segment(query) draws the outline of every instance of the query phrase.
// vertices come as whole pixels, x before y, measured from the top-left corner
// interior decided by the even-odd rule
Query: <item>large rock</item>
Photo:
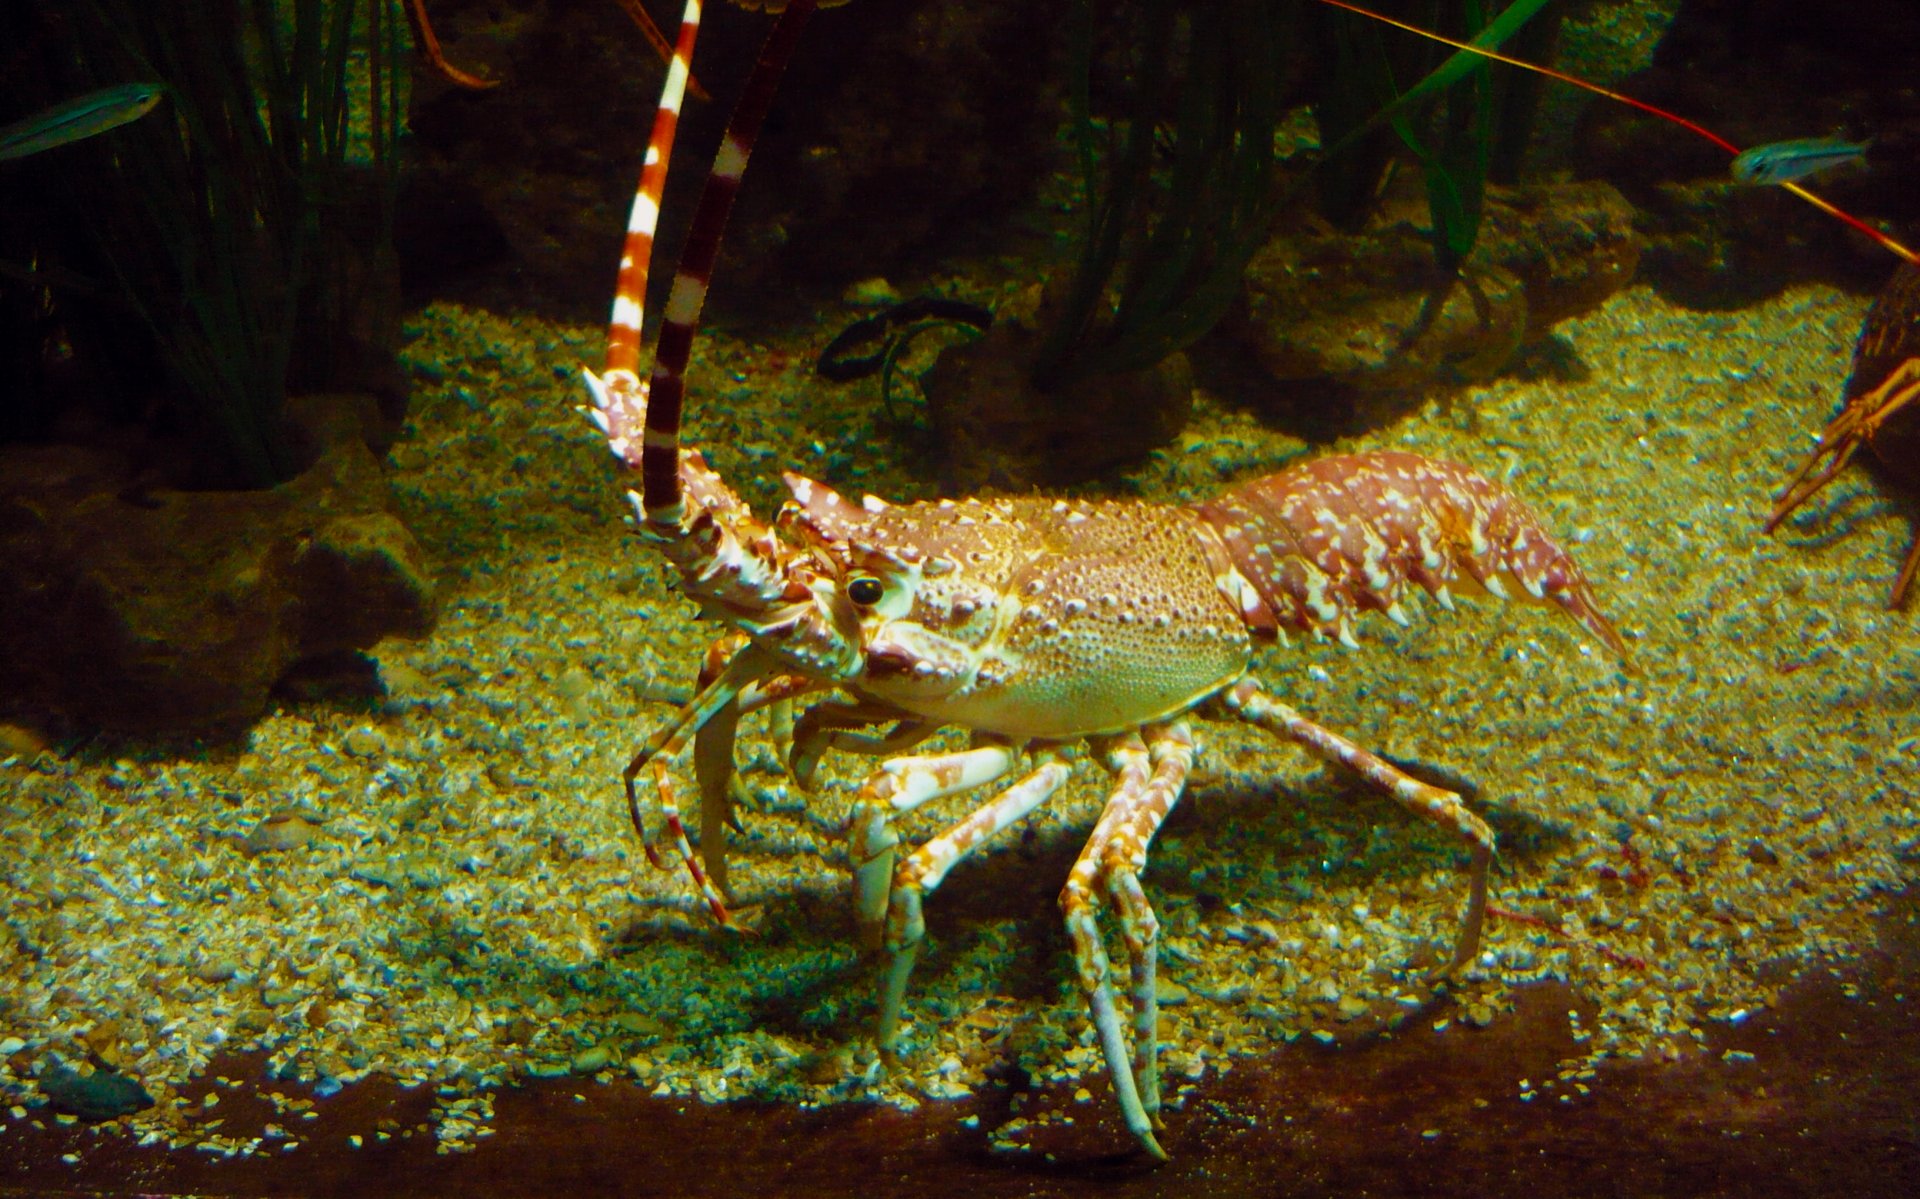
[[[923,383],[940,457],[943,486],[950,492],[971,492],[990,487],[1014,490],[1079,483],[1136,462],[1178,435],[1192,409],[1193,378],[1185,354],[1176,353],[1147,369],[1095,375],[1054,391],[1041,391],[1031,380],[1041,335],[1017,319],[1002,319],[978,341],[945,349]]]
[[[272,686],[298,664],[369,647],[386,635],[424,636],[435,615],[432,588],[417,544],[387,507],[387,483],[349,404],[311,400],[290,402],[290,414],[313,453],[313,466],[286,484],[265,491],[129,491],[127,463],[114,451],[70,445],[0,446],[0,707],[7,715],[132,735],[222,735],[241,729],[264,712]]]
[[[1608,184],[1593,182],[1489,190],[1481,233],[1457,283],[1438,279],[1428,234],[1425,195],[1417,186],[1402,187],[1368,228],[1357,235],[1301,223],[1280,232],[1257,253],[1247,269],[1244,304],[1225,324],[1226,333],[1249,350],[1272,381],[1332,383],[1357,393],[1400,392],[1492,376],[1528,341],[1544,335],[1554,323],[1593,308],[1634,277],[1639,254],[1631,206]]]

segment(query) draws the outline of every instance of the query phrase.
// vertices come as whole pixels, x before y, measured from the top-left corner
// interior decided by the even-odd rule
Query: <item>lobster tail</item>
[[[1196,509],[1221,538],[1244,585],[1238,587],[1243,614],[1253,631],[1272,636],[1288,630],[1335,636],[1352,645],[1351,623],[1356,614],[1374,609],[1404,623],[1400,602],[1416,584],[1445,605],[1463,581],[1502,597],[1512,583],[1527,596],[1557,605],[1624,659],[1626,645],[1598,608],[1591,588],[1574,559],[1550,537],[1529,508],[1482,476],[1463,467],[1403,452],[1380,451],[1359,455],[1324,458],[1249,482]]]

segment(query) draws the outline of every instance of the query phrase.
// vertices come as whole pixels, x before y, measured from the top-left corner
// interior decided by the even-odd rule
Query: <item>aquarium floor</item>
[[[1685,1063],[1620,1062],[1603,1070],[1588,1091],[1521,1100],[1512,1079],[1548,1076],[1572,1050],[1564,1012],[1586,1004],[1563,983],[1526,987],[1510,1017],[1465,1038],[1422,1031],[1332,1050],[1296,1044],[1243,1064],[1169,1125],[1167,1165],[1115,1149],[1108,1120],[1057,1126],[1021,1154],[996,1152],[983,1129],[962,1127],[962,1119],[1006,1120],[1010,1106],[1072,1108],[1066,1085],[1025,1093],[1017,1106],[1007,1088],[909,1113],[868,1105],[804,1112],[777,1104],[697,1104],[646,1096],[632,1087],[551,1080],[503,1093],[495,1108],[497,1135],[470,1155],[438,1155],[426,1128],[430,1096],[372,1083],[320,1103],[305,1146],[291,1157],[225,1159],[189,1150],[140,1149],[78,1129],[16,1130],[0,1166],[0,1196],[272,1196],[355,1199],[392,1195],[569,1196],[919,1199],[961,1193],[981,1199],[1056,1196],[1474,1196],[1478,1199],[1604,1196],[1905,1198],[1920,1187],[1920,896],[1896,896],[1865,959],[1789,987],[1780,1008],[1710,1037],[1712,1056]],[[387,1144],[354,1146],[347,1137],[385,1120],[409,1130]],[[266,1105],[242,1092],[228,1102],[264,1116]],[[259,1062],[229,1064],[251,1074]]]
[[[485,1160],[519,1119],[579,1100],[579,1153],[602,1162],[625,1114],[676,1111],[730,1168],[733,1123],[854,1140],[887,1128],[987,1171],[1064,1137],[1074,1159],[1126,1149],[1071,973],[1053,900],[1101,798],[1090,768],[1043,812],[955,870],[926,906],[930,939],[908,994],[902,1061],[882,1071],[870,1045],[873,975],[849,945],[840,826],[864,760],[833,757],[813,797],[785,782],[756,720],[740,755],[756,805],[730,843],[745,938],[707,928],[683,872],[648,869],[619,800],[618,769],[691,678],[707,640],[644,547],[622,530],[619,474],[573,407],[602,334],[438,304],[413,322],[416,405],[391,471],[403,515],[439,569],[445,612],[431,639],[375,648],[383,694],[367,701],[287,701],[235,745],[189,753],[91,748],[0,763],[0,999],[0,1161],[59,1126],[35,1081],[57,1061],[104,1063],[140,1078],[155,1105],[71,1142],[76,1180],[143,1145],[233,1160],[316,1161],[349,1135],[376,1154],[425,1137],[444,1159]],[[1551,611],[1483,598],[1360,629],[1361,648],[1295,644],[1262,655],[1262,677],[1311,718],[1464,791],[1501,837],[1485,951],[1462,982],[1438,997],[1421,971],[1450,943],[1465,887],[1460,849],[1344,776],[1244,729],[1205,725],[1195,786],[1157,839],[1145,884],[1162,920],[1162,1039],[1171,1145],[1186,1169],[1225,1168],[1247,1119],[1284,1146],[1292,1124],[1359,1135],[1396,1088],[1460,1087],[1502,1111],[1634,1114],[1635,1078],[1697,1077],[1738,1090],[1750,1028],[1773,1025],[1782,987],[1858,959],[1889,896],[1915,881],[1920,625],[1883,607],[1914,508],[1852,470],[1774,538],[1758,531],[1769,501],[1834,405],[1866,299],[1806,287],[1741,313],[1688,313],[1637,287],[1560,329],[1532,373],[1457,393],[1337,449],[1393,445],[1478,466],[1526,499],[1578,555],[1633,652],[1630,672]],[[785,467],[898,500],[938,493],[864,387],[828,389],[810,375],[810,356],[850,315],[829,311],[816,326],[706,340],[688,431],[764,510]],[[1190,431],[1119,486],[1152,498],[1193,498],[1323,449],[1205,394]],[[1061,1099],[965,1126],[966,1104],[994,1104],[1012,1079]],[[405,1113],[345,1128],[326,1115],[398,1084]],[[1465,1117],[1425,1124],[1397,1109],[1444,1154],[1480,1135]],[[918,840],[961,807],[902,822]],[[1616,1153],[1645,1139],[1616,1123]]]

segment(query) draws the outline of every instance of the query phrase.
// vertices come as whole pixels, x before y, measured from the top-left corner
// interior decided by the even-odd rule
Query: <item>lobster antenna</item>
[[[817,5],[816,0],[791,0],[779,14],[732,114],[698,204],[663,315],[648,392],[641,457],[643,513],[647,526],[671,534],[682,531],[686,512],[680,476],[680,427],[685,390],[685,372],[726,221],[751,151],[801,31]]]
[[[647,386],[638,375],[639,346],[650,262],[671,151],[686,90],[701,11],[700,0],[687,0],[669,63],[630,214],[621,257],[609,327],[604,374],[582,369],[593,404],[580,408],[606,436],[610,450],[631,469],[640,466],[640,444],[648,398]]]
[[[687,0],[676,42],[670,53],[668,67],[630,214],[620,265],[610,323],[604,378],[611,382],[621,371],[637,380],[639,347],[650,263],[671,153],[691,70],[691,61],[701,16],[701,0]]]
[[[1362,16],[1451,47],[1562,82],[1641,110],[1695,133],[1731,155],[1736,156],[1742,151],[1735,144],[1700,125],[1669,111],[1570,74],[1503,54],[1484,47],[1453,39],[1342,0],[1319,0],[1324,4]],[[1920,255],[1889,235],[1818,196],[1795,182],[1787,181],[1778,185],[1819,209],[1871,238],[1899,257],[1911,263],[1920,264]]]

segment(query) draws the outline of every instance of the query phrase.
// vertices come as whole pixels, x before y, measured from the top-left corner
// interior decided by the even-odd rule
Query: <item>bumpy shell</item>
[[[1334,636],[1350,643],[1353,617],[1371,609],[1402,619],[1400,604],[1415,584],[1444,602],[1463,585],[1506,597],[1510,583],[1527,596],[1558,605],[1617,654],[1625,656],[1624,642],[1598,609],[1592,590],[1580,569],[1523,503],[1468,468],[1403,452],[1385,451],[1325,458],[1249,482],[1198,508],[1220,535],[1253,593],[1241,597],[1247,625],[1270,636],[1286,630]]]

